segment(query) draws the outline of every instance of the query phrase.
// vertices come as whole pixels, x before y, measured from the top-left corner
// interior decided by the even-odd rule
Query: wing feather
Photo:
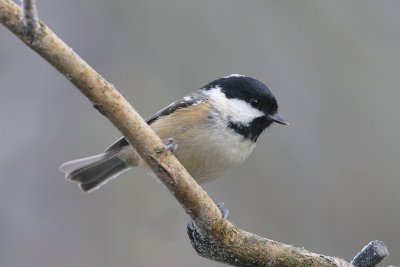
[[[186,96],[179,101],[174,102],[154,114],[145,120],[150,125],[154,122],[158,120],[160,117],[169,115],[178,109],[186,108],[190,106],[197,105],[203,102],[207,99],[207,96],[203,94],[197,92],[190,95]],[[104,152],[108,152],[121,149],[123,147],[129,145],[128,141],[124,138],[126,137],[122,137],[119,139],[111,145]]]

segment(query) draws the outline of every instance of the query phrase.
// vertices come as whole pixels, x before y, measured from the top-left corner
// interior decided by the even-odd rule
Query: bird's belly
[[[164,131],[160,132],[161,137],[165,139],[173,137],[178,147],[174,154],[196,180],[198,182],[203,182],[220,177],[228,170],[240,164],[248,157],[255,147],[255,143],[245,139],[241,136],[235,133],[230,129],[217,130],[209,125],[201,124],[180,126],[167,133]]]
[[[221,176],[226,171],[240,164],[248,157],[255,147],[255,142],[245,139],[226,126],[226,123],[219,119],[218,114],[214,114],[207,100],[190,108],[180,109],[176,110],[172,114],[165,116],[151,124],[151,128],[163,139],[174,138],[178,147],[175,153],[176,156],[194,178],[199,182],[203,182]]]

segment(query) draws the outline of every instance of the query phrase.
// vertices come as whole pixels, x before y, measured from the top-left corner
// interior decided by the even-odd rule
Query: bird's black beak
[[[269,118],[273,121],[277,123],[285,125],[289,125],[289,123],[281,114],[277,113],[276,113],[272,115],[269,115]]]

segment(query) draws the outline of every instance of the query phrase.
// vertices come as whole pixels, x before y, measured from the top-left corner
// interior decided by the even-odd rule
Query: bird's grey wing
[[[159,117],[164,116],[166,116],[172,113],[178,109],[190,107],[189,106],[197,105],[203,102],[207,98],[204,94],[198,93],[193,93],[193,94],[186,96],[179,101],[174,102],[169,105],[156,113],[150,117],[146,119],[146,121],[149,125],[156,121]]]
[[[198,93],[193,93],[193,94],[186,96],[179,101],[174,102],[154,114],[145,120],[150,125],[154,122],[159,118],[163,116],[166,116],[172,113],[178,109],[190,107],[189,106],[197,105],[205,101],[207,98],[204,94]],[[128,141],[124,138],[126,137],[121,137],[120,139],[115,142],[105,150],[105,152],[114,151],[114,150],[118,150],[122,147],[129,145]]]

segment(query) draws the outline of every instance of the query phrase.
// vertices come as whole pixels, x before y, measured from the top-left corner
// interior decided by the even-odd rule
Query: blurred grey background
[[[231,212],[230,220],[238,226],[254,233],[321,253],[351,259],[367,242],[377,239],[385,241],[393,255],[383,263],[400,265],[400,215],[399,211],[400,195],[400,122],[400,72],[400,2],[395,0],[377,1],[368,0],[306,1],[240,1],[236,0],[200,1],[171,0],[137,1],[76,0],[60,1],[38,0],[39,16],[67,43],[122,92],[137,110],[146,117],[178,98],[200,87],[211,80],[232,73],[240,73],[255,77],[267,84],[279,100],[280,110],[292,124],[288,127],[277,125],[268,130],[259,140],[256,150],[244,165],[220,179],[204,185],[216,202],[223,201]],[[0,79],[1,83],[0,112],[1,133],[0,137],[0,266],[83,266],[223,266],[199,257],[192,249],[185,230],[188,217],[166,189],[142,170],[134,169],[92,194],[83,194],[76,185],[65,180],[58,166],[65,161],[98,153],[120,136],[116,129],[63,77],[4,28],[0,26]]]

